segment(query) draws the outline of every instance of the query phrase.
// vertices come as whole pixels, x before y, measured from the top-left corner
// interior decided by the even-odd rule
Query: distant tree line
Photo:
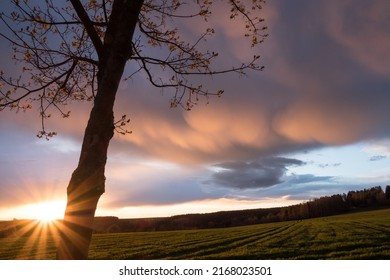
[[[303,203],[286,207],[282,207],[278,213],[269,216],[270,221],[278,221],[295,220],[327,216],[344,213],[358,208],[375,207],[387,206],[390,205],[390,186],[386,186],[386,192],[379,186],[357,191],[351,191],[346,194],[339,194],[330,196],[326,196]]]
[[[261,209],[257,209],[233,211],[226,211],[204,214],[190,214],[161,218],[120,219],[117,217],[96,217],[94,224],[95,233],[135,232],[176,230],[218,228],[249,225],[264,223],[306,219],[340,214],[355,210],[371,208],[386,207],[390,207],[390,186],[386,186],[385,193],[380,186],[357,191],[351,191],[346,194],[339,194],[321,197],[313,200],[292,206]],[[13,220],[15,221],[0,222],[0,238],[3,237],[19,235],[28,235],[34,231],[33,226],[27,226],[28,221],[24,220]],[[22,230],[28,228],[29,230]]]
[[[374,208],[390,206],[390,186],[387,186],[384,193],[382,187],[378,186],[367,189],[356,191],[351,191],[346,194],[339,194],[321,197],[310,201],[295,205],[285,207],[232,211],[224,211],[206,214],[191,214],[162,218],[119,219],[116,217],[98,217],[95,221],[95,232],[103,233],[104,232],[158,231],[171,230],[196,229],[217,228],[250,225],[264,223],[306,219],[340,214],[369,207]]]

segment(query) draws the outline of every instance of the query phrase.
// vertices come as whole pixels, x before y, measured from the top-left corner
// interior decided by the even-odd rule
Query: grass
[[[390,209],[384,209],[322,218],[239,227],[218,229],[156,232],[101,234],[94,234],[89,255],[90,259],[390,259]],[[19,237],[5,238],[0,239],[0,259],[54,259],[57,239],[54,235],[46,238]]]

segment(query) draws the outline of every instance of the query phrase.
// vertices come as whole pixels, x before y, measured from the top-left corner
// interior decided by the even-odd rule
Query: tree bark
[[[87,259],[93,230],[93,222],[97,205],[100,197],[105,191],[105,167],[107,159],[107,152],[110,141],[114,133],[114,117],[113,110],[116,93],[127,61],[131,56],[132,39],[142,4],[144,0],[114,0],[112,11],[104,39],[103,52],[99,56],[98,86],[93,108],[85,132],[78,165],[71,177],[67,190],[67,203],[63,222],[60,229],[60,240],[57,252],[57,259]]]

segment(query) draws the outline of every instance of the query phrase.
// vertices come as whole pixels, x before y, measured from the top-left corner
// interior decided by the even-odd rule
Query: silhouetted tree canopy
[[[250,60],[219,69],[218,59],[220,50],[213,50],[205,43],[217,32],[213,26],[208,25],[208,20],[212,17],[217,5],[219,10],[221,5],[228,8],[226,17],[243,25],[243,37],[249,39],[249,47],[254,47],[262,42],[267,35],[260,13],[264,0],[231,0],[216,4],[208,0],[187,1],[183,0],[93,0],[45,1],[10,0],[11,11],[0,13],[1,30],[0,37],[12,45],[14,61],[19,62],[20,73],[0,71],[0,110],[7,108],[17,111],[30,109],[37,106],[43,126],[37,136],[47,138],[54,136],[56,132],[45,129],[45,122],[53,112],[59,112],[62,117],[67,118],[72,114],[68,105],[81,101],[92,101],[93,105],[84,135],[79,162],[71,177],[67,190],[67,202],[57,259],[87,259],[93,228],[93,221],[99,197],[105,192],[105,167],[107,160],[107,149],[115,131],[125,134],[129,132],[125,127],[130,119],[125,115],[115,119],[113,109],[119,84],[123,77],[125,66],[130,61],[133,65],[133,70],[125,79],[136,78],[138,73],[143,73],[152,85],[172,93],[170,106],[190,110],[198,101],[200,97],[221,96],[223,89],[210,89],[195,77],[232,73],[243,75],[249,70],[263,70],[257,63],[260,57],[257,53]],[[185,36],[185,24],[198,24],[202,29],[199,34]]]
[[[64,1],[58,2],[50,0],[38,1],[27,1],[11,0],[14,10],[10,13],[0,12],[0,17],[3,27],[0,36],[12,44],[13,58],[21,69],[21,74],[8,76],[8,72],[3,69],[0,76],[0,109],[26,110],[38,106],[42,122],[42,130],[38,133],[38,137],[50,137],[57,134],[52,131],[47,131],[44,120],[50,118],[55,108],[64,118],[70,117],[71,111],[68,105],[75,101],[93,101],[97,95],[98,80],[105,57],[104,48],[109,47],[113,40],[110,30],[114,25],[114,20],[110,20],[113,10],[114,0]],[[248,70],[261,70],[262,66],[258,65],[260,55],[254,55],[251,60],[223,69],[218,67],[219,50],[214,50],[206,42],[215,35],[216,30],[207,24],[216,6],[224,6],[220,3],[214,4],[210,1],[149,0],[143,2],[132,40],[123,43],[126,50],[127,60],[136,64],[135,70],[125,77],[125,79],[135,78],[138,73],[143,72],[153,86],[172,92],[172,97],[169,106],[174,107],[181,106],[189,111],[198,101],[200,96],[220,96],[224,90],[220,89],[211,91],[199,81],[191,78],[200,75],[215,75],[233,72],[242,75]],[[264,0],[246,1],[227,1],[231,11],[226,17],[244,24],[246,32],[242,37],[247,37],[250,46],[254,47],[262,42],[267,35],[267,28],[263,23],[264,19],[259,16]],[[186,22],[198,23],[205,22],[200,26],[205,26],[198,36],[190,40],[184,36]],[[124,128],[129,119],[125,116],[120,116],[115,122],[118,132],[127,132]]]

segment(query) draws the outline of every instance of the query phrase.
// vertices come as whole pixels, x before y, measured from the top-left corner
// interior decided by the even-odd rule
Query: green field
[[[98,234],[94,235],[90,251],[90,259],[390,259],[390,209],[384,209],[322,218],[239,227],[218,229],[133,233]],[[24,237],[0,238],[0,259],[54,259],[57,238],[52,236],[38,238]]]

